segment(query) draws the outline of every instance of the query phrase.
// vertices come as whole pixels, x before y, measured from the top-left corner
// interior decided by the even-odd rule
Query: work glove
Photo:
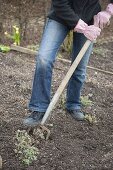
[[[95,41],[100,34],[101,33],[101,29],[93,25],[88,26],[84,21],[80,19],[77,24],[75,28],[74,27],[74,32],[83,33],[86,37],[88,39],[92,41]]]
[[[107,12],[112,16],[113,16],[113,4],[111,3],[109,4],[108,5],[106,9]]]
[[[110,19],[113,14],[113,4],[109,4],[106,9],[105,11],[102,11],[98,13],[98,14],[94,16],[94,25],[102,29],[105,27],[105,26],[110,24]]]

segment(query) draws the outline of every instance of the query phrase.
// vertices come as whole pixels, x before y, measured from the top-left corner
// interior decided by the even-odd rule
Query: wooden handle
[[[71,66],[66,75],[61,83],[54,96],[53,97],[53,98],[50,103],[42,120],[41,125],[44,125],[45,122],[53,109],[58,100],[64,89],[71,77],[77,67],[80,62],[82,58],[86,52],[91,43],[90,39],[89,41],[88,39],[86,42],[79,53]]]
[[[28,54],[35,55],[37,54],[37,51],[36,51],[26,48],[12,44],[10,48],[12,49],[10,50],[13,50],[17,51]]]

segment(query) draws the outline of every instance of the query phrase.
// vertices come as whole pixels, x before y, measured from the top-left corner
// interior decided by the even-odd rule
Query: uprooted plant
[[[21,130],[17,130],[16,134],[14,138],[15,147],[14,152],[18,155],[20,160],[21,160],[24,165],[28,165],[32,163],[33,161],[37,160],[37,157],[39,153],[39,149],[37,147],[33,146],[33,140],[28,134],[25,130],[19,131]]]

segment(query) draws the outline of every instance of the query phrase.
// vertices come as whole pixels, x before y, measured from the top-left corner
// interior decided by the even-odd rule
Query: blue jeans
[[[60,47],[70,30],[65,26],[53,20],[49,19],[45,27],[40,46],[36,61],[36,66],[33,84],[32,91],[32,93],[29,105],[29,110],[34,111],[45,112],[50,102],[51,88],[52,73],[53,67],[57,54],[58,51]],[[71,78],[68,84],[67,91],[66,107],[70,110],[79,109],[81,108],[80,99],[80,95],[83,84],[85,80],[86,72],[86,67],[88,63],[89,57],[91,53],[92,49],[92,45],[91,45],[82,59],[80,63]],[[73,62],[79,52],[84,44],[86,40],[85,36],[82,34],[78,33],[74,33],[73,40],[73,46],[72,53],[71,57]]]

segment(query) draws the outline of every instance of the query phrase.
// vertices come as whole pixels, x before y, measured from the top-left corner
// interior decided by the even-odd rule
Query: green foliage
[[[96,117],[93,115],[86,114],[85,116],[85,120],[87,120],[90,124],[97,123]]]
[[[20,45],[20,32],[19,28],[15,25],[14,27],[13,25],[13,31],[12,35],[7,32],[3,33],[7,36],[5,37],[12,39],[14,41],[14,45]]]
[[[66,98],[64,94],[62,94],[61,97],[61,104],[62,106],[65,105],[66,101]]]
[[[92,101],[90,100],[88,96],[81,96],[81,102],[83,106],[91,106],[92,105]]]
[[[26,47],[32,50],[38,51],[39,49],[39,44],[35,45],[31,44],[33,45],[29,45]]]
[[[58,58],[63,58],[63,57],[59,52],[58,54]]]
[[[74,32],[70,31],[65,40],[63,44],[63,49],[65,49],[65,51],[70,52],[71,52],[72,48],[72,43],[73,37],[73,33]]]
[[[22,131],[18,130],[17,129],[16,135],[14,139],[16,148],[14,149],[16,150],[14,150],[17,155],[18,153],[19,158],[22,162],[22,163],[26,165],[30,165],[34,160],[37,160],[37,156],[39,153],[38,147],[37,149],[34,145],[33,147],[33,139],[29,136],[25,130]]]
[[[101,56],[105,56],[105,55],[108,51],[108,50],[102,47],[98,47],[100,46],[96,47],[93,49],[93,53],[94,53]]]
[[[0,46],[0,52],[1,52],[5,53],[10,51],[10,47],[9,46],[1,45]]]
[[[59,107],[63,109],[64,111],[65,109],[66,102],[66,98],[65,94],[62,94],[59,101]]]

